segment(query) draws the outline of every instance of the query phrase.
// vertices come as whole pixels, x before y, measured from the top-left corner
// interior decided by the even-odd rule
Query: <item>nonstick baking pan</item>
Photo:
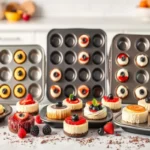
[[[107,118],[99,120],[88,120],[89,124],[89,128],[99,128],[104,126],[105,124],[113,119],[113,115],[112,111],[108,108],[107,109]],[[44,106],[41,110],[39,114],[40,114],[42,120],[46,123],[50,124],[52,127],[57,128],[63,128],[63,120],[52,120],[48,119],[46,115],[46,110],[47,106],[48,105]],[[84,116],[83,115],[83,110],[79,110],[81,111],[73,111],[72,114],[76,114]]]
[[[122,113],[117,114],[114,118],[114,120],[113,120],[116,125],[121,127],[122,129],[128,132],[135,133],[135,134],[139,134],[150,135],[150,124],[149,126],[150,122],[149,121],[146,123],[138,124],[134,124],[128,123],[122,120]],[[149,119],[147,120],[150,120],[150,113],[148,117]]]
[[[150,53],[150,36],[148,35],[140,35],[122,34],[118,34],[113,38],[110,50],[109,59],[109,75],[110,91],[116,95],[116,91],[118,86],[121,85],[125,86],[128,90],[128,96],[122,99],[122,103],[125,104],[133,104],[137,103],[139,99],[136,97],[134,92],[136,88],[140,86],[144,86],[147,90],[148,92],[147,96],[149,95],[150,85],[149,75],[150,73],[150,57],[149,59]],[[116,76],[117,71],[123,68],[127,70],[129,74],[129,78],[128,81],[122,83],[122,82],[117,81]],[[122,53],[125,53],[128,57],[129,58],[129,62],[128,65],[121,67],[123,66],[119,66],[116,62],[117,58],[117,56]],[[146,55],[149,61],[147,65],[145,67],[141,67],[137,66],[136,61],[136,57],[141,54]]]
[[[47,96],[49,101],[52,102],[56,102],[64,99],[73,93],[74,94],[78,96],[77,94],[77,90],[80,85],[85,85],[89,87],[90,91],[89,95],[86,98],[82,99],[85,103],[87,100],[91,100],[94,97],[98,99],[101,99],[104,94],[106,94],[106,77],[107,73],[106,68],[107,70],[106,63],[107,63],[106,46],[107,42],[106,41],[106,35],[104,31],[99,29],[54,29],[49,32],[47,39]],[[81,65],[78,61],[78,55],[81,51],[85,51],[89,53],[90,57],[90,59],[89,63],[85,65]],[[56,82],[53,82],[50,78],[50,73],[52,69],[53,69],[56,68],[60,69],[62,73],[62,77],[60,81]],[[53,85],[59,85],[61,88],[62,93],[61,94],[58,98],[53,98],[50,93],[50,87]],[[85,48],[80,47],[78,43],[78,40],[81,35],[87,35],[90,37],[90,41],[89,45]]]
[[[11,91],[11,93],[9,97],[5,98],[0,97],[0,103],[11,104],[16,104],[17,100],[18,101],[27,95],[27,93],[31,93],[35,99],[39,102],[42,100],[45,94],[44,90],[45,88],[45,68],[44,70],[45,64],[44,51],[41,46],[35,45],[1,45],[0,48],[0,87],[2,88],[3,85],[6,85],[10,87]],[[14,59],[14,57],[15,53],[19,50],[20,50],[24,52],[26,56],[26,61],[20,64],[18,64]],[[14,71],[19,67],[24,68],[26,74],[24,79],[20,81],[14,77]],[[19,84],[20,84],[24,86],[26,90],[25,95],[24,93],[23,97],[19,97],[14,95],[14,88]]]

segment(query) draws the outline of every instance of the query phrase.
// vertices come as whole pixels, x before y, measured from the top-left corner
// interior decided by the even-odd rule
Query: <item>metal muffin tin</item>
[[[146,87],[149,95],[150,85],[149,75],[150,73],[150,66],[149,68],[150,62],[150,57],[149,59],[150,53],[150,36],[148,35],[139,35],[121,34],[117,34],[113,39],[110,51],[109,60],[109,72],[110,76],[109,77],[110,87],[110,91],[116,95],[116,90],[119,85],[123,85],[127,87],[128,91],[128,95],[127,97],[123,99],[122,103],[125,104],[133,104],[138,102],[138,100],[135,95],[134,92],[137,87],[142,86]],[[127,82],[122,83],[116,80],[116,72],[122,68],[128,69],[127,70],[129,74],[129,78]],[[136,64],[135,59],[137,55],[138,55],[141,54],[147,55],[149,62],[147,66],[143,67],[138,67]],[[129,59],[129,61],[128,65],[121,67],[118,65],[117,65],[116,61],[117,57],[120,53],[124,53],[128,55]]]
[[[112,114],[111,108],[110,110],[107,106],[107,117],[103,119],[99,120],[91,120],[87,119],[89,124],[89,128],[99,128],[104,126],[107,122],[112,121],[113,117],[113,112]],[[45,122],[51,125],[52,127],[57,128],[62,128],[63,126],[63,120],[54,120],[48,119],[46,115],[46,111],[47,105],[43,107],[40,112],[41,119]],[[73,111],[72,114],[78,114],[79,116],[83,116],[83,109],[79,111]]]
[[[22,98],[19,98],[15,97],[14,92],[13,93],[14,88],[17,84],[21,84],[25,86],[26,90],[26,97],[27,93],[31,93],[35,99],[39,102],[43,99],[45,92],[44,93],[45,85],[45,76],[44,78],[45,72],[44,74],[45,68],[44,70],[45,64],[44,51],[40,46],[36,45],[5,45],[2,46],[0,46],[0,85],[7,85],[10,87],[11,91],[11,96],[6,99],[4,99],[0,98],[0,103],[11,104],[17,104],[15,103],[21,99]],[[14,70],[18,67],[22,67],[24,68],[26,72],[26,76],[24,80],[20,81],[17,81],[14,77],[13,72],[14,74]],[[21,64],[17,64],[14,60],[14,55],[17,50],[21,50],[25,52],[26,56],[27,57],[25,62]]]
[[[48,100],[52,102],[56,102],[64,99],[70,95],[72,93],[77,94],[77,88],[81,85],[86,85],[89,87],[90,91],[89,96],[82,100],[85,102],[95,97],[99,99],[105,94],[106,80],[106,59],[107,61],[106,54],[106,35],[104,31],[99,29],[54,29],[49,32],[47,39],[47,94]],[[90,57],[90,59],[89,63],[85,65],[81,65],[78,61],[78,55],[80,51],[85,51],[89,53]],[[55,68],[57,68],[61,70],[62,74],[62,78],[61,80],[57,82],[53,82],[50,78],[50,71]],[[61,95],[57,98],[53,98],[50,94],[50,87],[55,84],[60,86],[62,91]],[[78,43],[78,40],[81,35],[87,35],[90,37],[90,41],[89,45],[85,48],[80,47]]]
[[[134,124],[128,123],[122,120],[122,113],[120,113],[116,115],[113,120],[116,125],[119,126],[124,130],[128,132],[135,133],[135,134],[139,134],[150,135],[150,127],[149,122],[144,123],[140,124]],[[148,120],[150,120],[150,114],[148,117]]]

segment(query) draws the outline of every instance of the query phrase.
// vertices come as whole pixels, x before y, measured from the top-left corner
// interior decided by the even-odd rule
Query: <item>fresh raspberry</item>
[[[42,122],[40,115],[37,115],[35,118],[35,120],[37,124],[41,124]]]
[[[18,132],[18,136],[22,139],[26,137],[26,132],[24,128],[20,128]]]

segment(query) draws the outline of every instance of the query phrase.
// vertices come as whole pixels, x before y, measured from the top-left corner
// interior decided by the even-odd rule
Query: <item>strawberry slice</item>
[[[29,114],[27,113],[22,113],[18,112],[14,114],[13,118],[19,121],[23,121],[27,119],[29,116]]]
[[[26,98],[28,100],[33,100],[33,98],[31,94],[28,94]]]
[[[114,134],[114,126],[112,122],[108,122],[104,127],[104,131],[108,134]]]
[[[27,105],[34,104],[36,102],[34,100],[28,99],[30,100],[24,99],[20,101],[20,105]]]

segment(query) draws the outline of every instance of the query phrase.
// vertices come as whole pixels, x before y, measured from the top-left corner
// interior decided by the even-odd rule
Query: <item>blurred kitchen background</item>
[[[38,44],[42,46],[46,51],[46,39],[48,31],[54,28],[75,28],[79,27],[90,28],[100,28],[106,31],[108,38],[108,47],[109,47],[112,39],[115,34],[122,33],[129,33],[150,34],[150,0],[37,0],[29,1],[33,4],[24,4],[24,8],[22,13],[24,14],[24,18],[19,20],[15,22],[10,19],[15,19],[17,18],[12,18],[11,14],[8,13],[6,17],[6,12],[16,13],[15,6],[7,6],[15,2],[16,2],[22,5],[27,0],[0,0],[0,13],[1,19],[4,13],[6,18],[2,20],[0,20],[0,44]],[[22,6],[20,9],[17,5],[17,9],[22,10]],[[27,15],[29,12],[30,16]]]

